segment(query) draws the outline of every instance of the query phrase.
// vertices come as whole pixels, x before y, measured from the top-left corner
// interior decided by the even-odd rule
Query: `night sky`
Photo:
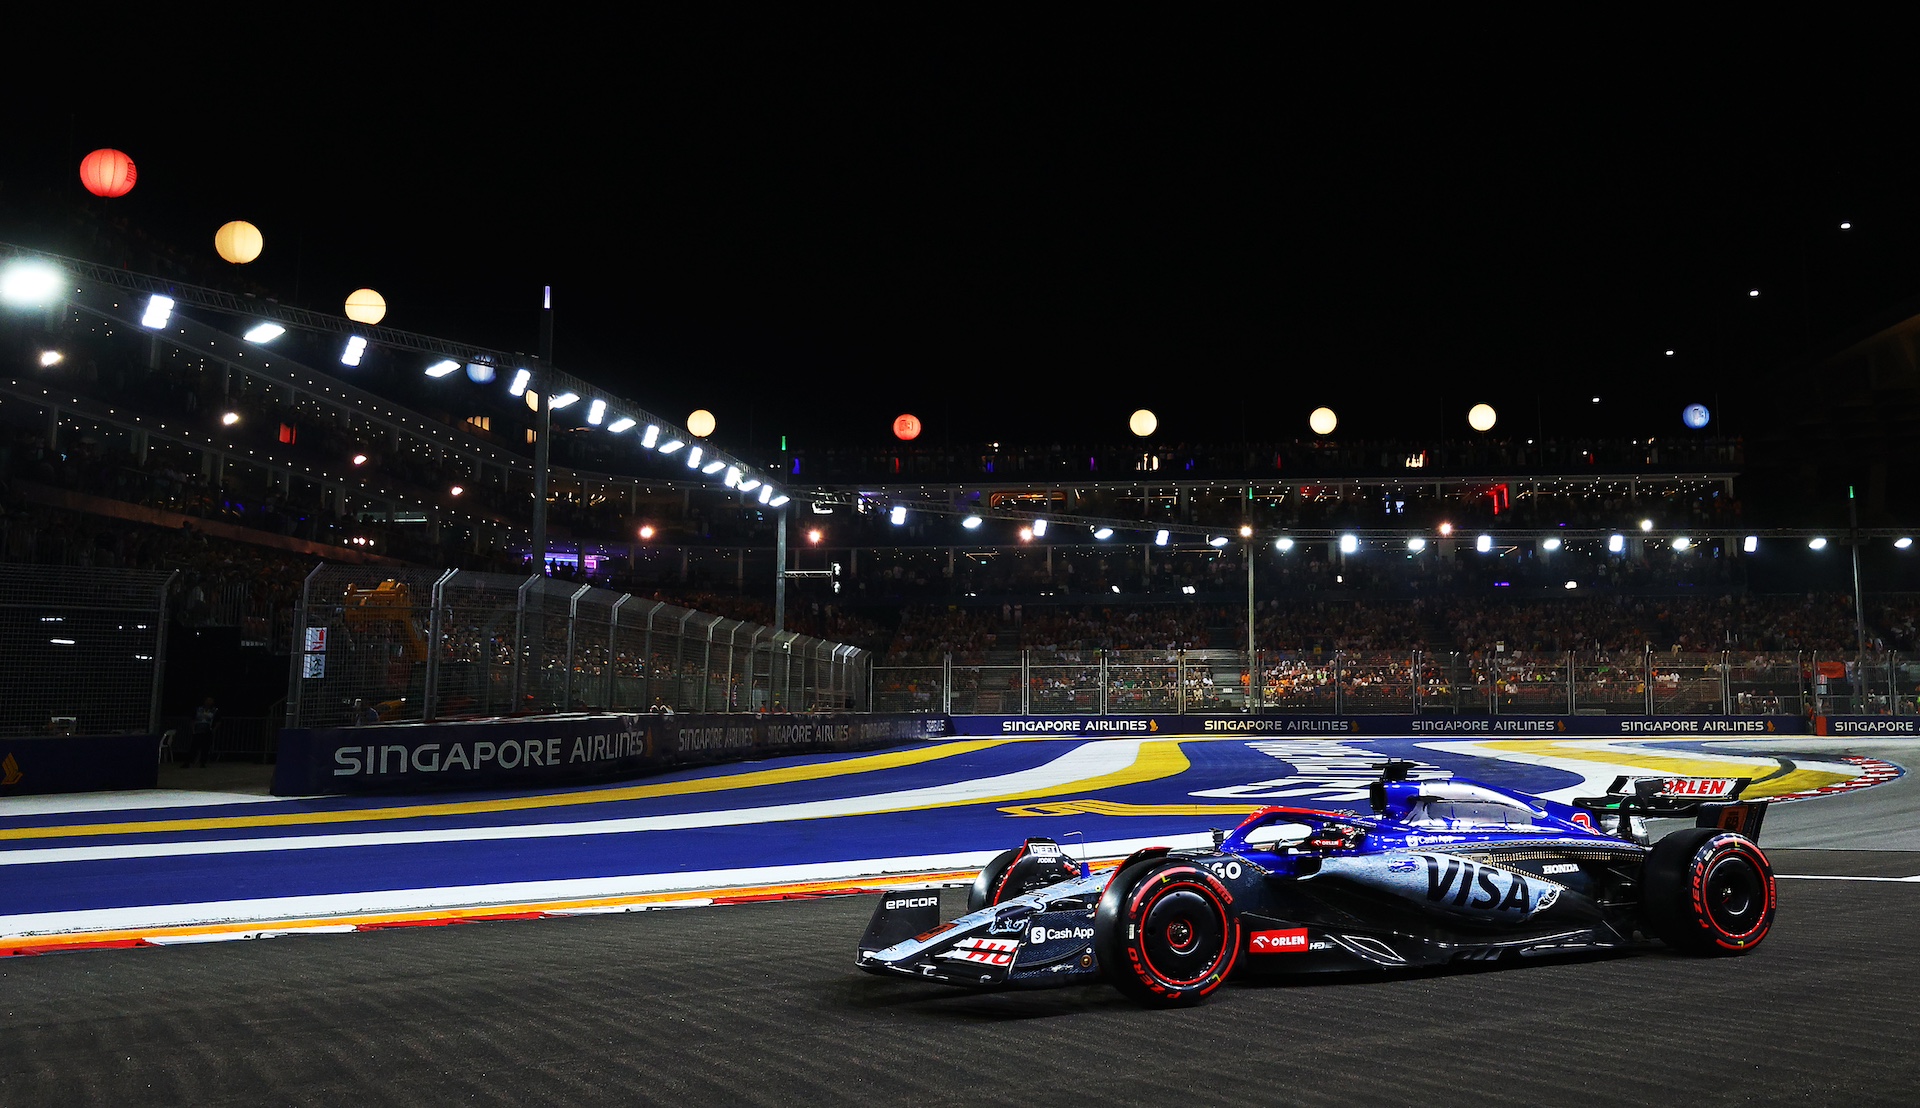
[[[1682,434],[1682,406],[1707,403],[1726,433],[1752,433],[1754,387],[1842,336],[1910,313],[1920,292],[1920,112],[1899,79],[1828,81],[1754,51],[1750,63],[1708,65],[1698,43],[1662,56],[1470,49],[1373,49],[1365,39],[1227,22],[1030,26],[911,24],[873,15],[837,26],[736,12],[694,26],[654,22],[503,25],[462,46],[373,31],[272,50],[233,72],[208,59],[174,74],[150,53],[124,79],[165,93],[76,87],[10,119],[0,170],[9,217],[55,190],[84,201],[75,170],[88,149],[113,145],[136,159],[140,183],[126,198],[93,203],[211,258],[213,229],[233,218],[260,226],[267,250],[244,274],[294,305],[330,311],[362,285],[384,293],[392,327],[510,350],[537,350],[541,286],[555,287],[555,362],[671,419],[709,407],[724,446],[887,442],[896,413],[919,414],[931,442],[1122,442],[1132,409],[1153,409],[1165,442],[1306,437],[1310,409],[1333,406],[1344,438],[1462,435],[1471,403],[1496,404],[1502,434]]]

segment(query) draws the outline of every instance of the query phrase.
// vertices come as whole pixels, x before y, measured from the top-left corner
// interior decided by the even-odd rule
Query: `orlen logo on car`
[[[932,906],[938,905],[938,896],[933,896],[886,901],[883,906],[888,911],[904,909]]]
[[[1304,928],[1254,932],[1250,941],[1250,953],[1280,953],[1304,951],[1308,949],[1308,931]]]
[[[1687,778],[1665,779],[1663,791],[1665,795],[1677,797],[1719,797],[1730,792],[1734,783],[1731,779]]]

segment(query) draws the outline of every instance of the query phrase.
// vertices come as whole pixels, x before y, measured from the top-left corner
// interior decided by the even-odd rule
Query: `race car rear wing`
[[[1768,802],[1764,799],[1748,801],[1739,799],[1752,778],[1662,777],[1617,777],[1602,796],[1572,799],[1573,806],[1612,818],[1606,826],[1623,837],[1632,837],[1635,817],[1672,818],[1696,817],[1696,826],[1729,829],[1756,841]]]

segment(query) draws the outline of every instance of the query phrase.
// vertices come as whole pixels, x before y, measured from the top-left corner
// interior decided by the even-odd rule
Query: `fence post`
[[[444,632],[442,613],[445,584],[457,574],[458,570],[446,570],[436,579],[429,593],[429,628],[426,663],[423,678],[423,722],[431,722],[436,718],[439,695],[439,673]]]
[[[1096,713],[1103,716],[1108,714],[1109,702],[1109,651],[1103,648],[1099,652],[1098,686],[1096,704]],[[1025,653],[1023,649],[1023,658]]]
[[[1337,648],[1333,653],[1333,683],[1334,687],[1333,710],[1336,717],[1343,715],[1344,697],[1342,678],[1342,671],[1343,651]]]
[[[536,574],[523,582],[516,593],[515,636],[513,658],[515,667],[512,684],[512,700],[508,707],[508,715],[518,715],[524,702],[527,670],[531,668],[532,662],[527,652],[526,630],[527,604],[527,593],[541,577]]]
[[[1652,658],[1652,652],[1650,644],[1644,644],[1643,649],[1643,686],[1645,691],[1644,704],[1644,714],[1650,718],[1654,713],[1654,676]]]
[[[315,577],[319,575],[327,563],[322,562],[316,565],[303,581],[302,590],[295,631],[298,648],[294,653],[297,660],[290,668],[290,684],[287,702],[285,726],[291,728],[298,726],[303,699],[305,650],[305,637],[311,611],[310,595]]]
[[[624,593],[610,608],[607,641],[605,704],[610,712],[618,709],[617,665],[618,653],[619,615],[621,607],[632,598],[631,593]]]
[[[1723,714],[1730,717],[1734,715],[1734,699],[1731,684],[1731,651],[1722,650],[1721,655],[1721,676],[1722,710]]]
[[[951,652],[944,652],[942,658],[941,701],[941,713],[947,715],[952,715],[952,659]]]
[[[1576,713],[1577,703],[1575,674],[1576,670],[1575,651],[1568,650],[1565,658],[1566,670],[1566,693],[1567,713],[1570,717]]]
[[[160,734],[161,701],[166,665],[167,626],[166,597],[173,581],[180,571],[174,569],[159,585],[156,597],[155,624],[155,662],[151,682],[147,731],[156,736]],[[293,668],[295,673],[293,680],[296,684],[300,680],[297,663]]]

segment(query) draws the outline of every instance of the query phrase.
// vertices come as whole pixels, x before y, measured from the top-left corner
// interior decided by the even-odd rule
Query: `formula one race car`
[[[1212,849],[1147,848],[1100,874],[1069,858],[1056,841],[1035,838],[995,857],[972,884],[966,915],[941,924],[937,888],[902,889],[883,896],[859,947],[856,965],[869,972],[977,988],[1044,987],[1105,979],[1141,1003],[1172,1005],[1199,1001],[1236,972],[1376,971],[1632,948],[1657,939],[1684,953],[1745,954],[1765,939],[1775,914],[1776,890],[1771,865],[1756,843],[1767,801],[1740,801],[1747,779],[1618,778],[1603,796],[1577,799],[1570,805],[1461,779],[1414,780],[1410,763],[1391,762],[1370,789],[1372,813],[1269,806],[1228,832],[1215,831]],[[1647,818],[1689,818],[1696,824],[1648,842]]]

